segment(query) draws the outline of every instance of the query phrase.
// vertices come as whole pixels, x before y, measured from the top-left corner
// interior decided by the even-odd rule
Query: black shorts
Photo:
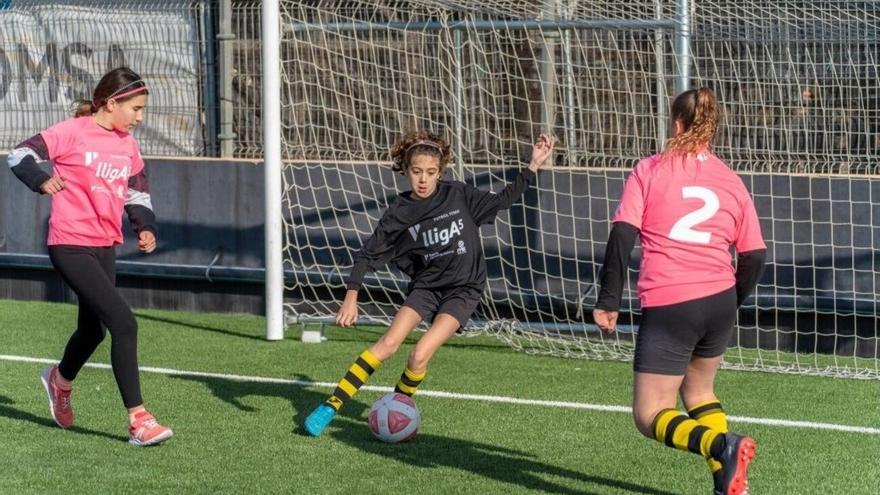
[[[735,286],[723,292],[697,299],[665,306],[643,308],[641,323],[637,335],[633,369],[638,372],[653,373],[668,375],[685,375],[692,356],[709,358],[723,355],[731,338],[737,313],[737,299]]]
[[[482,291],[472,287],[459,287],[457,288],[433,290],[427,289],[413,289],[407,297],[403,305],[409,307],[414,310],[421,316],[423,321],[432,322],[437,314],[444,313],[453,316],[463,328],[476,309],[482,296]]]

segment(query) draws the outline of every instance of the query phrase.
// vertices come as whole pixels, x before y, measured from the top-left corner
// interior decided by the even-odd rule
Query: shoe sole
[[[167,431],[145,442],[134,438],[129,438],[129,444],[142,447],[151,446],[157,445],[167,440],[173,436],[173,431],[169,429]]]
[[[49,403],[50,413],[54,421],[60,428],[65,429],[69,429],[73,424],[66,426],[59,422],[56,416],[54,409],[53,397],[49,383],[49,377],[51,373],[51,368],[45,368],[41,370],[40,375],[41,382],[47,394],[47,398]]]
[[[744,437],[741,441],[736,453],[737,459],[737,468],[727,492],[725,495],[743,495],[748,492],[747,475],[749,464],[754,458],[757,445],[755,440],[750,437]]]

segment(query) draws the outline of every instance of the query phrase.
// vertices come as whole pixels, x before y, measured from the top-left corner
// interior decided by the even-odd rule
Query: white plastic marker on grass
[[[457,400],[468,400],[529,406],[550,407],[624,413],[630,413],[632,408],[625,406],[544,400],[524,399],[512,397],[469,394],[419,389],[419,396],[443,398]],[[153,367],[140,367],[140,372],[176,376],[214,378],[240,382],[267,383],[327,388],[331,389],[337,386],[337,382],[319,382],[243,375],[190,371]],[[873,435],[880,435],[880,428],[845,425],[841,424],[739,416],[728,416],[728,420],[736,423],[753,424],[804,429],[825,430]],[[0,361],[52,364],[58,363],[56,359],[51,359],[9,355],[0,355]],[[391,387],[365,386],[360,389],[384,392],[394,391]],[[110,364],[98,363],[86,363],[86,367],[102,369],[111,369]]]

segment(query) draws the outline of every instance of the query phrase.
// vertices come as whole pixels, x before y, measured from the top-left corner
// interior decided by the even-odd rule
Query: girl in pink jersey
[[[714,392],[714,378],[732,334],[738,307],[754,289],[763,269],[766,253],[754,204],[741,179],[709,150],[717,129],[718,113],[714,92],[706,88],[684,92],[674,100],[671,113],[675,134],[662,153],[640,161],[629,177],[614,218],[601,273],[601,288],[593,316],[597,325],[606,333],[614,332],[630,254],[637,236],[641,239],[642,255],[638,286],[642,315],[635,349],[633,414],[638,431],[671,447],[691,451],[708,459],[717,495],[742,494],[748,492],[747,469],[757,446],[752,438],[728,432],[726,416]],[[729,247],[733,246],[738,253],[737,268],[733,268]],[[676,409],[678,393],[687,409],[687,414]]]
[[[121,218],[124,209],[137,234],[139,251],[150,253],[156,248],[156,230],[145,166],[136,141],[130,132],[142,119],[149,92],[144,81],[130,69],[122,67],[106,73],[96,87],[91,101],[81,102],[74,118],[63,121],[22,142],[9,154],[8,163],[15,175],[32,190],[52,197],[47,243],[50,259],[65,281],[77,295],[79,307],[77,328],[69,340],[59,365],[41,370],[41,380],[48,396],[53,419],[61,428],[71,428],[74,417],[70,400],[73,382],[81,368],[104,338],[104,326],[111,334],[111,359],[114,373],[124,404],[129,413],[129,442],[141,446],[157,444],[171,437],[172,431],[158,423],[144,407],[141,395],[137,357],[137,324],[131,309],[115,286],[115,246],[122,243]],[[54,161],[51,176],[42,170],[39,163]]]

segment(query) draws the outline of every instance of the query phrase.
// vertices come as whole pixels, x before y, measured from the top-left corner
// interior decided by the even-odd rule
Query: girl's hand
[[[594,309],[593,314],[594,321],[603,333],[611,335],[616,330],[616,323],[619,315],[619,311],[614,311],[598,309]]]
[[[357,295],[357,290],[349,289],[346,294],[345,299],[336,316],[336,324],[341,327],[348,327],[354,324],[358,318]]]
[[[150,253],[154,251],[157,245],[155,236],[152,231],[144,230],[139,233],[138,247],[140,251],[146,253]]]
[[[539,137],[539,139],[533,147],[531,162],[528,167],[530,169],[534,172],[538,170],[552,153],[555,145],[553,138],[549,135],[543,132]]]
[[[53,195],[61,191],[65,188],[65,183],[64,179],[60,176],[55,175],[40,185],[40,189],[44,194]]]

